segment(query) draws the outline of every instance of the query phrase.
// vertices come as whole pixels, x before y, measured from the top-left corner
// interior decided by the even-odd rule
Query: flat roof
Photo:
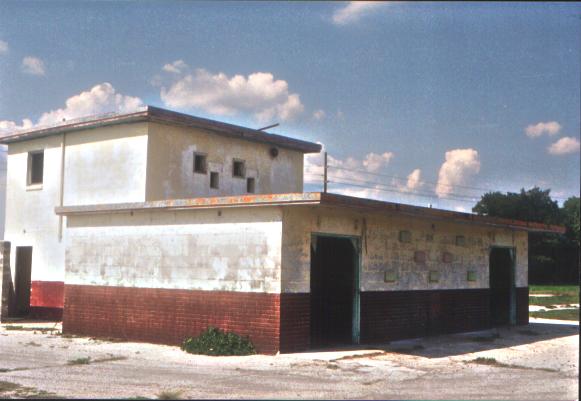
[[[440,220],[458,223],[490,226],[532,232],[565,233],[565,227],[540,223],[484,216],[472,214],[403,204],[348,196],[329,193],[313,192],[304,193],[262,194],[213,197],[202,197],[187,199],[168,200],[128,203],[71,206],[55,207],[55,214],[67,216],[118,213],[134,211],[169,210],[199,209],[241,207],[289,206],[296,205],[331,206],[357,210]]]
[[[147,106],[133,113],[108,113],[66,121],[48,126],[36,127],[32,129],[18,131],[0,138],[0,144],[8,144],[75,131],[113,125],[138,122],[153,122],[202,129],[219,135],[277,146],[307,153],[318,153],[322,149],[319,144],[270,133],[258,130],[194,116],[151,106]]]

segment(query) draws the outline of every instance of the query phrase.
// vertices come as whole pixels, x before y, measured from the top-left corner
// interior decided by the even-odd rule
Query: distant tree
[[[473,210],[476,214],[521,220],[539,222],[547,224],[558,224],[566,226],[567,232],[565,236],[548,233],[529,233],[529,279],[532,284],[565,283],[573,283],[577,281],[578,274],[579,230],[579,197],[571,197],[559,208],[558,203],[550,198],[550,189],[545,190],[535,187],[526,191],[522,188],[520,193],[511,193],[491,192],[484,194],[479,202],[474,206]]]
[[[545,190],[535,187],[526,191],[522,188],[520,193],[512,193],[490,192],[483,195],[481,199],[472,209],[477,214],[529,221],[540,222],[548,224],[558,224],[561,219],[558,203],[550,198],[550,189]]]
[[[566,226],[567,230],[566,236],[570,240],[576,242],[579,246],[580,240],[580,197],[570,197],[565,201],[561,210],[562,216],[562,223]]]

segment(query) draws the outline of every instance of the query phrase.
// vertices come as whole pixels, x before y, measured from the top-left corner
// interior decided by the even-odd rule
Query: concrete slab
[[[164,392],[185,398],[328,399],[525,399],[535,400],[576,399],[578,391],[578,323],[549,321],[534,319],[532,325],[395,342],[372,346],[272,356],[258,355],[243,357],[211,357],[186,354],[177,347],[139,343],[115,342],[86,338],[68,338],[45,330],[51,328],[60,328],[59,324],[12,323],[27,330],[6,330],[9,325],[3,324],[0,329],[0,382],[14,383],[53,396],[99,398],[145,397],[156,398]],[[479,358],[494,358],[494,364],[484,365],[473,362]],[[14,392],[3,391],[0,385],[0,397],[14,396]],[[91,358],[84,365],[81,358]]]

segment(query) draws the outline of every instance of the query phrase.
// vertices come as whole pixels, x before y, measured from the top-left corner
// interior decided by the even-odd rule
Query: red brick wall
[[[459,332],[484,329],[489,327],[489,297],[487,289],[476,289],[472,290],[396,291],[374,292],[361,292],[361,342],[379,342],[426,336],[435,334]]]
[[[29,316],[33,318],[56,320],[62,320],[64,297],[64,282],[58,281],[31,281],[30,306],[30,311]]]
[[[517,325],[527,325],[529,322],[529,287],[523,287],[521,288],[516,288],[516,308],[517,312],[516,315]]]
[[[310,293],[282,293],[280,296],[280,352],[295,352],[308,350],[310,347]]]
[[[63,333],[118,338],[168,344],[180,344],[185,338],[197,335],[209,326],[215,327],[249,337],[260,353],[276,353],[279,349],[280,294],[184,290],[170,289],[153,289],[75,285],[65,285],[65,306],[63,320]]]

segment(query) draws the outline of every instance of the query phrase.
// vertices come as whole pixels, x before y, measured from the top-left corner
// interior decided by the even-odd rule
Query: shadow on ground
[[[367,350],[382,352],[392,352],[419,356],[429,358],[439,358],[460,355],[470,353],[511,347],[533,343],[540,341],[569,336],[579,334],[579,326],[571,324],[537,323],[531,323],[525,326],[500,327],[478,332],[451,334],[441,335],[414,339],[394,341],[382,344],[363,344],[355,346],[350,345],[321,349],[314,349],[309,352],[327,352]]]

